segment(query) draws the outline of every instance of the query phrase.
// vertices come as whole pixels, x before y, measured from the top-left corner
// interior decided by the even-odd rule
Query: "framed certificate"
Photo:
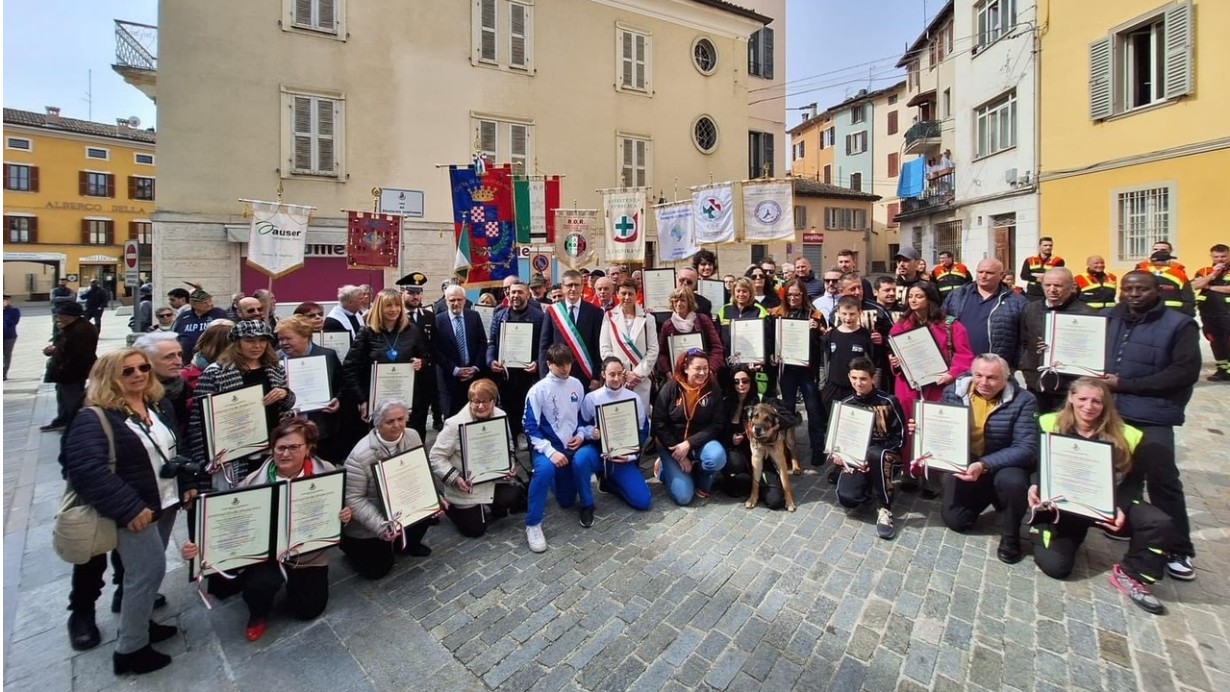
[[[306,412],[319,410],[325,408],[333,398],[325,355],[296,358],[287,358],[283,361],[287,377],[287,384],[296,397],[296,406],[298,410]]]
[[[382,506],[386,519],[396,519],[403,526],[408,526],[431,516],[441,509],[440,503],[434,480],[424,448],[420,446],[398,455],[372,465]]]
[[[671,312],[670,296],[676,287],[675,269],[647,269],[642,272],[642,284],[644,296],[644,308],[652,312]]]
[[[729,302],[726,296],[726,289],[723,281],[708,279],[701,279],[698,283],[697,293],[710,301],[713,306],[720,306]]]
[[[729,322],[731,349],[729,359],[736,363],[745,364],[764,363],[766,358],[765,339],[765,322],[760,319],[736,319]]]
[[[491,333],[491,328],[496,308],[491,306],[486,306],[475,304],[471,307],[480,317],[483,327],[483,334],[489,336]]]
[[[281,555],[290,548],[294,553],[303,554],[323,549],[340,543],[342,528],[340,513],[344,505],[344,468],[333,471],[279,483],[278,542],[276,554]]]
[[[941,376],[946,375],[949,368],[929,327],[925,326],[887,337],[891,346],[898,359],[901,371],[911,389],[920,389],[924,386],[937,382]]]
[[[201,400],[207,455],[210,460],[217,458],[224,462],[243,457],[266,447],[269,443],[263,399],[265,395],[262,386],[258,384],[227,392],[209,395]]]
[[[272,559],[277,537],[275,529],[278,505],[277,484],[265,484],[224,491],[205,493],[197,498],[195,508],[198,554],[189,564],[190,581],[202,574],[208,575],[223,571],[229,571]]]
[[[1113,457],[1113,447],[1110,443],[1048,433],[1042,433],[1039,463],[1039,493],[1042,499],[1051,499],[1060,510],[1073,512],[1100,521],[1112,521],[1116,515]]]
[[[778,318],[776,322],[776,337],[775,346],[776,354],[780,361],[786,365],[806,367],[810,365],[812,332],[809,319],[798,319]]]
[[[874,411],[835,401],[830,415],[824,452],[838,457],[846,465],[860,470],[866,468],[866,457],[875,420]]]
[[[416,373],[411,363],[373,363],[369,391],[369,407],[373,410],[383,401],[391,399],[399,399],[410,405],[413,401]]]
[[[600,441],[603,455],[608,458],[624,457],[639,454],[641,449],[640,428],[640,416],[638,411],[639,397],[627,400],[602,404],[597,409],[597,425],[600,431]]]
[[[533,338],[534,324],[526,322],[510,322],[506,320],[500,324],[498,359],[504,363],[506,368],[526,368],[535,362],[534,353],[536,343]]]
[[[334,350],[337,354],[339,359],[343,361],[351,346],[351,336],[349,332],[343,330],[339,331],[314,332],[312,336],[312,341],[320,346]]]
[[[1050,369],[1063,374],[1081,376],[1104,376],[1106,366],[1107,319],[1101,316],[1047,312],[1045,324],[1045,349],[1042,369]]]
[[[510,472],[513,463],[510,446],[511,435],[506,415],[479,421],[473,421],[461,424],[459,432],[462,456],[462,475],[472,483],[480,483],[502,479]]]
[[[937,470],[963,473],[968,469],[970,453],[969,443],[970,427],[969,409],[963,406],[921,401],[916,401],[913,412],[916,428],[913,438],[913,459],[925,459],[926,466]]]
[[[704,350],[703,340],[702,335],[698,332],[691,332],[693,333],[671,335],[668,339],[671,362],[672,371],[678,361],[678,358],[691,349]]]

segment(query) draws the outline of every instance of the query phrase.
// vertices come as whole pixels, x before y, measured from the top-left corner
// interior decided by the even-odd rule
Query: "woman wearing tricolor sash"
[[[617,295],[618,305],[606,313],[600,337],[600,354],[603,359],[615,357],[623,363],[626,374],[625,387],[640,396],[643,411],[648,412],[650,403],[651,376],[660,351],[655,319],[637,304],[637,290],[635,282],[629,279],[620,284]]]

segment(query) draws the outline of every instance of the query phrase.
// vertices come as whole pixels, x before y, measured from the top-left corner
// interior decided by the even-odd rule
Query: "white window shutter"
[[[648,146],[646,140],[636,140],[636,159],[637,163],[636,170],[636,180],[632,182],[634,186],[641,187],[647,185],[647,173],[648,163],[647,148]]]
[[[509,50],[509,66],[527,68],[527,7],[516,3],[509,4],[510,15]]]
[[[634,51],[633,44],[635,39],[632,33],[626,31],[621,33],[622,65],[622,76],[621,85],[624,87],[633,87],[634,71]]]
[[[480,8],[480,60],[494,62],[498,60],[497,51],[497,33],[496,0],[479,0]]]
[[[328,99],[316,99],[317,113],[317,159],[314,171],[324,174],[333,174],[336,169],[334,140],[335,126],[335,102]]]
[[[313,0],[295,0],[293,23],[300,26],[313,26],[312,18]]]
[[[528,175],[532,173],[528,168],[528,129],[525,125],[517,124],[509,124],[509,145],[510,151],[509,158],[513,166],[513,174]]]
[[[635,37],[635,62],[636,72],[633,85],[639,89],[645,89],[647,85],[646,72],[647,67],[648,37],[638,34]]]
[[[498,155],[497,148],[497,123],[493,121],[480,121],[479,126],[479,150],[485,154],[490,164],[495,164]]]
[[[1112,67],[1113,47],[1111,37],[1106,37],[1090,44],[1089,53],[1089,82],[1090,114],[1091,120],[1101,120],[1113,116],[1112,79]]]
[[[1171,6],[1165,11],[1164,24],[1165,35],[1164,86],[1164,98],[1173,98],[1189,94],[1193,91],[1192,46],[1193,38],[1192,15],[1192,6],[1189,0]]]
[[[328,31],[335,31],[336,25],[335,15],[336,9],[336,5],[335,0],[317,0],[319,14],[317,24],[317,28]]]
[[[312,100],[308,97],[297,96],[293,98],[292,109],[293,169],[297,171],[310,171],[312,167]]]

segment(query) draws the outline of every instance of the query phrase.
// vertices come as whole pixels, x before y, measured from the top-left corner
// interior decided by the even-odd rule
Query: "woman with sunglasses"
[[[1115,516],[1105,521],[1097,521],[1072,513],[1061,513],[1059,504],[1048,498],[1040,497],[1038,484],[1031,485],[1028,492],[1030,534],[1033,539],[1035,563],[1042,572],[1055,579],[1066,579],[1073,571],[1077,553],[1090,527],[1098,527],[1113,537],[1126,537],[1128,548],[1120,561],[1111,567],[1109,581],[1114,588],[1127,596],[1135,605],[1152,614],[1163,614],[1166,608],[1147,586],[1162,579],[1167,571],[1167,560],[1175,541],[1174,522],[1165,512],[1143,499],[1146,460],[1135,459],[1136,452],[1142,448],[1143,432],[1122,421],[1114,406],[1111,389],[1103,379],[1083,377],[1069,385],[1067,401],[1059,411],[1042,415],[1038,424],[1042,432],[1083,438],[1111,444],[1115,489]]]
[[[745,277],[751,280],[752,288],[752,298],[755,303],[770,311],[782,304],[782,300],[778,293],[776,285],[776,279],[759,266],[753,265],[745,272]]]
[[[215,575],[208,577],[210,593],[220,598],[242,592],[249,614],[245,631],[246,641],[255,642],[263,637],[276,594],[285,584],[287,605],[295,618],[304,621],[315,619],[324,611],[329,598],[328,558],[326,549],[306,554],[279,556],[279,561],[267,561],[244,568],[231,580]],[[315,456],[318,439],[316,426],[309,421],[293,418],[282,422],[271,434],[272,456],[241,482],[241,487],[278,483],[334,471],[334,465]],[[183,560],[194,560],[198,554],[198,545],[188,540],[180,549]],[[344,506],[338,516],[344,527],[351,519],[351,510]]]
[[[666,488],[675,503],[681,506],[689,505],[695,497],[708,498],[716,475],[728,462],[721,436],[724,424],[722,396],[709,365],[709,354],[697,349],[691,349],[677,358],[673,377],[662,386],[652,412],[651,430],[658,447],[659,458],[655,465],[655,474]]]
[[[616,357],[622,362],[626,373],[623,386],[640,396],[642,410],[648,412],[650,403],[651,376],[659,355],[660,346],[655,318],[638,305],[636,284],[628,278],[619,285],[617,292],[618,305],[605,314],[600,334],[599,351],[602,358]]]
[[[323,307],[316,302],[306,301],[298,305],[293,312],[294,315],[300,315],[306,318],[313,332],[321,332],[324,328],[325,313]]]
[[[178,454],[177,424],[145,352],[130,347],[102,356],[91,369],[85,401],[87,406],[74,417],[65,436],[62,456],[70,486],[77,491],[83,502],[117,525],[117,549],[124,566],[118,637],[112,663],[115,675],[152,672],[170,664],[172,658],[150,646],[177,635],[176,627],[155,623],[150,619],[158,589],[166,572],[165,551],[180,503],[193,495],[180,489],[176,472],[165,464]],[[94,608],[101,591],[107,555],[102,553],[83,565],[75,565],[68,626],[73,647],[81,650],[98,645],[100,637],[94,618]]]
[[[722,307],[719,313],[719,322],[728,365],[745,364],[756,374],[757,388],[762,397],[775,396],[777,375],[776,368],[769,368],[767,358],[773,351],[773,334],[770,329],[769,313],[767,309],[753,300],[753,283],[746,277],[741,277],[735,281],[731,302]],[[732,327],[731,323],[736,320],[757,320],[763,335],[764,352],[767,359],[763,362],[745,361],[742,355],[735,351],[732,339]]]
[[[702,343],[702,351],[707,353],[710,373],[719,373],[725,368],[725,352],[721,337],[711,318],[707,315],[697,312],[696,296],[691,289],[684,287],[675,289],[671,294],[670,299],[672,311],[661,327],[658,334],[658,353],[656,371],[662,380],[671,378],[675,363],[672,362],[671,336],[696,333],[700,335]]]
[[[513,470],[502,480],[491,482],[491,501],[484,503],[474,499],[474,486],[469,478],[462,474],[463,467],[461,429],[465,424],[506,416],[505,412],[496,405],[499,393],[496,385],[491,379],[484,378],[474,381],[468,388],[468,406],[446,420],[429,453],[433,473],[445,488],[444,494],[449,503],[445,513],[462,535],[471,538],[481,537],[487,531],[489,520],[502,518],[526,506],[526,491]]]
[[[732,382],[731,388],[724,396],[724,428],[721,440],[726,447],[727,463],[722,472],[723,489],[729,497],[743,499],[748,497],[751,487],[751,451],[746,429],[747,416],[751,408],[762,401],[755,389],[755,374],[745,366],[735,366],[731,368]],[[769,466],[762,471],[759,502],[770,509],[777,510],[785,507],[784,490],[779,476],[772,467],[772,460],[766,460]]]
[[[195,390],[197,397],[219,394],[258,385],[264,393],[262,402],[265,409],[265,430],[275,429],[282,419],[294,415],[295,395],[287,388],[285,371],[277,354],[275,339],[267,323],[262,320],[244,320],[235,324],[228,333],[228,345],[215,362],[204,369]],[[189,434],[193,460],[210,469],[213,488],[221,490],[236,487],[261,461],[261,452],[254,453],[224,463],[215,463],[206,450],[205,424],[202,407],[198,404],[190,411]]]
[[[809,362],[805,366],[781,363],[776,363],[780,376],[781,401],[792,411],[797,410],[797,400],[801,393],[807,415],[808,437],[812,454],[812,466],[822,466],[825,458],[823,452],[827,421],[827,411],[822,407],[818,379],[824,358],[824,335],[829,325],[824,316],[812,307],[807,298],[806,285],[802,280],[794,279],[784,284],[785,303],[770,312],[773,317],[783,319],[808,320],[810,332]]]
[[[356,334],[351,349],[347,352],[343,366],[349,389],[349,399],[358,403],[359,416],[366,420],[368,416],[368,398],[373,364],[402,363],[411,365],[415,371],[416,378],[434,376],[430,369],[424,369],[428,355],[428,345],[423,331],[408,316],[400,292],[394,289],[384,289],[377,294],[366,317],[366,328]],[[423,394],[427,390],[421,383],[417,383],[412,394],[409,425],[421,438],[425,436],[428,405]]]

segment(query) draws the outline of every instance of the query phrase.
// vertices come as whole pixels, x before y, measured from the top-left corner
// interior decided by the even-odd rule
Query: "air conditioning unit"
[[[1010,185],[1014,185],[1018,184],[1018,172],[1016,168],[1010,168],[1005,173],[1005,182]]]
[[[1027,170],[1021,175],[1017,177],[1016,182],[1017,186],[1029,186],[1032,182],[1032,171]]]

